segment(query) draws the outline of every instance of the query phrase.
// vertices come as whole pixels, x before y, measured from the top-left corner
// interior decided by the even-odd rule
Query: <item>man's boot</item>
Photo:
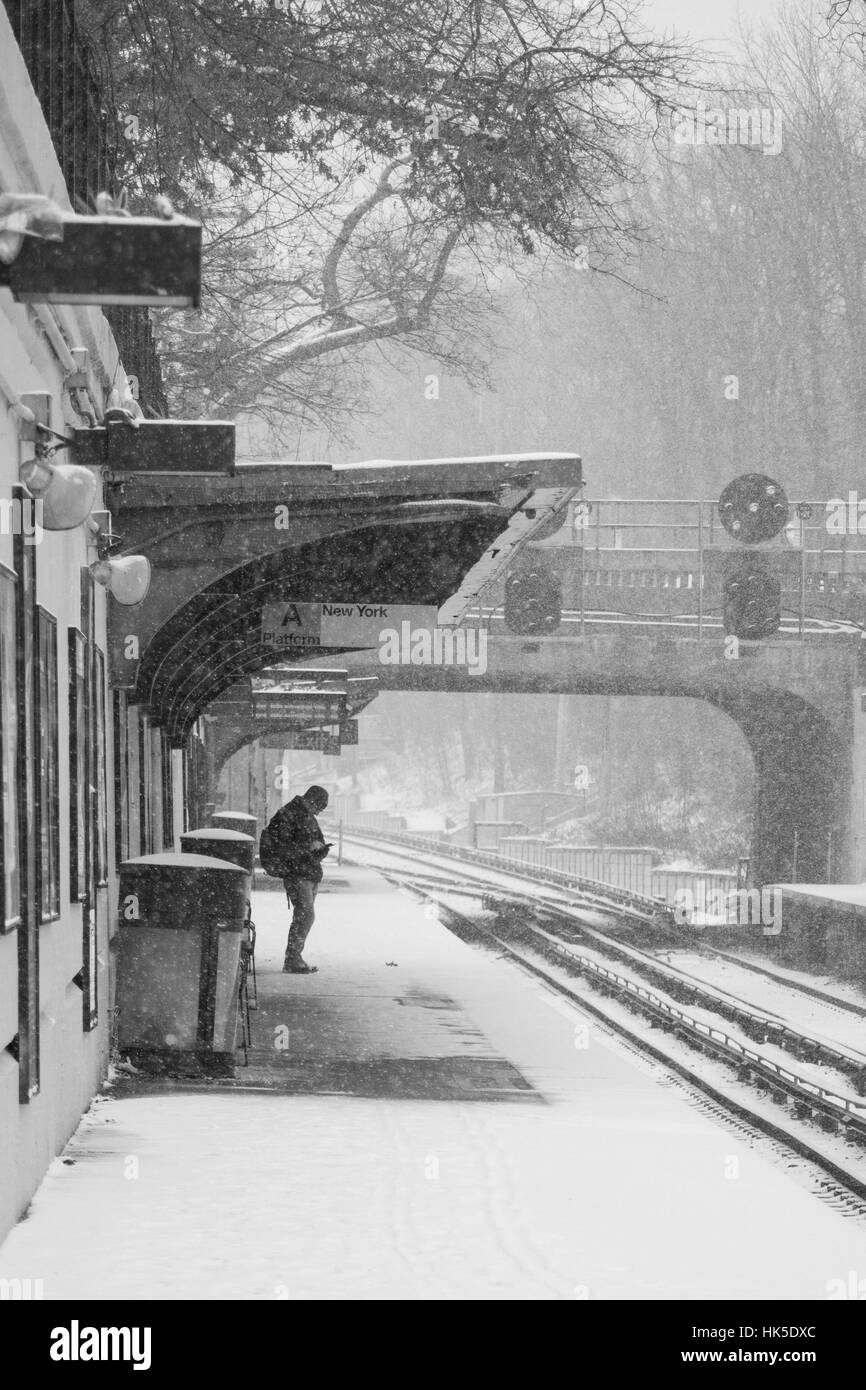
[[[302,958],[300,954],[287,951],[284,961],[283,970],[284,973],[298,973],[302,974],[315,973],[318,968],[313,966],[309,966]]]

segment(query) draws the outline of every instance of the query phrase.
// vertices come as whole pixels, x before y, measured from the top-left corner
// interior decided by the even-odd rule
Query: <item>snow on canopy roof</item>
[[[781,883],[766,886],[781,892],[783,897],[798,898],[811,901],[843,904],[866,909],[866,883],[852,884],[804,884],[800,883],[790,884]]]
[[[464,466],[476,464],[499,465],[532,465],[547,461],[570,462],[577,463],[581,461],[581,455],[568,451],[544,451],[531,453],[511,454],[490,454],[413,459],[374,459],[348,463],[330,463],[312,460],[237,459],[236,469],[270,467],[295,469],[301,467],[332,470],[338,472],[369,468],[420,468],[433,465],[447,465]]]
[[[531,453],[456,456],[404,460],[384,459],[375,459],[357,463],[341,463],[332,465],[337,472],[357,468],[421,467],[435,465],[449,465],[464,466],[476,464],[513,465],[537,464],[546,461],[565,461],[580,462],[580,455],[570,452],[544,451]]]

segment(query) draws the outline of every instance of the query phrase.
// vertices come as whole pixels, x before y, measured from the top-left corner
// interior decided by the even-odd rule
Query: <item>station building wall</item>
[[[88,571],[96,556],[87,528],[23,535],[12,508],[21,460],[33,456],[33,444],[20,442],[20,399],[26,392],[50,392],[52,428],[62,434],[71,423],[85,424],[63,382],[75,365],[69,349],[82,346],[89,351],[92,406],[101,411],[120,368],[116,346],[103,313],[92,307],[17,304],[7,289],[0,289],[0,632],[0,777],[2,781],[0,955],[0,1240],[23,1212],[48,1166],[69,1137],[104,1077],[109,1053],[111,1008],[108,941],[116,894],[112,740],[107,735],[110,707],[106,653],[107,594]],[[0,6],[0,192],[42,193],[68,206],[63,180],[43,117],[4,11]],[[100,481],[94,508],[104,506]]]

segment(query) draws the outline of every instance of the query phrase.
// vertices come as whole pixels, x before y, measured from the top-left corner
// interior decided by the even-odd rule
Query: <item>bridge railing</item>
[[[560,579],[566,613],[581,622],[604,615],[670,622],[718,635],[722,611],[722,576],[731,554],[746,550],[723,529],[716,499],[578,499],[569,504],[562,528],[531,547]],[[841,499],[791,503],[791,522],[779,536],[761,548],[782,586],[783,633],[800,636],[824,622],[866,626],[866,499],[863,504],[862,535],[857,500]],[[502,583],[487,590],[474,616],[488,616],[502,601]]]

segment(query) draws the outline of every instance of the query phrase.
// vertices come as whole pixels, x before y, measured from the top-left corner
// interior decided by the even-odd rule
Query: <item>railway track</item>
[[[682,928],[677,925],[673,911],[667,904],[640,894],[559,871],[525,863],[491,852],[475,850],[409,834],[383,834],[352,828],[346,835],[379,843],[393,852],[397,846],[405,846],[411,861],[416,863],[419,851],[448,861],[448,871],[453,871],[452,861],[492,868],[525,884],[527,879],[555,888],[561,887],[565,895],[563,901],[569,904],[579,902],[589,908],[614,909],[617,917],[627,916],[650,927],[659,945],[667,931],[667,944],[681,946],[685,944],[711,959],[716,959],[766,979],[785,990],[793,991],[834,1011],[866,1019],[866,1006],[787,975],[739,954],[707,944],[692,932],[685,938]]]
[[[598,885],[578,890],[579,902],[533,891],[478,876],[479,868],[490,867],[519,880],[513,866],[480,865],[475,857],[466,864],[448,864],[448,878],[429,864],[429,856],[440,848],[437,842],[391,844],[390,838],[352,832],[345,837],[391,858],[392,866],[382,871],[417,895],[436,902],[448,923],[462,935],[486,942],[636,1045],[712,1098],[778,1141],[783,1140],[860,1198],[866,1199],[866,1172],[832,1156],[807,1138],[812,1125],[866,1147],[866,1096],[845,1094],[844,1079],[853,1078],[858,1089],[866,1084],[866,1055],[807,1035],[779,1016],[773,1015],[609,935],[602,927],[585,921],[586,911],[611,914],[635,923],[660,925],[658,917],[632,902],[617,907],[598,894]],[[622,1009],[598,1002],[545,966],[581,979],[613,1006],[622,1006],[708,1058],[734,1068],[738,1082],[747,1082],[788,1108],[796,1129],[776,1121],[732,1096],[724,1087],[699,1074],[674,1050],[659,1045],[623,1021]],[[456,911],[453,898],[462,895],[477,899],[482,908],[498,913],[497,926]],[[818,1067],[831,1068],[836,1077],[829,1082],[814,1075]],[[794,1058],[791,1066],[769,1054],[778,1048]],[[545,881],[555,871],[541,870]]]

